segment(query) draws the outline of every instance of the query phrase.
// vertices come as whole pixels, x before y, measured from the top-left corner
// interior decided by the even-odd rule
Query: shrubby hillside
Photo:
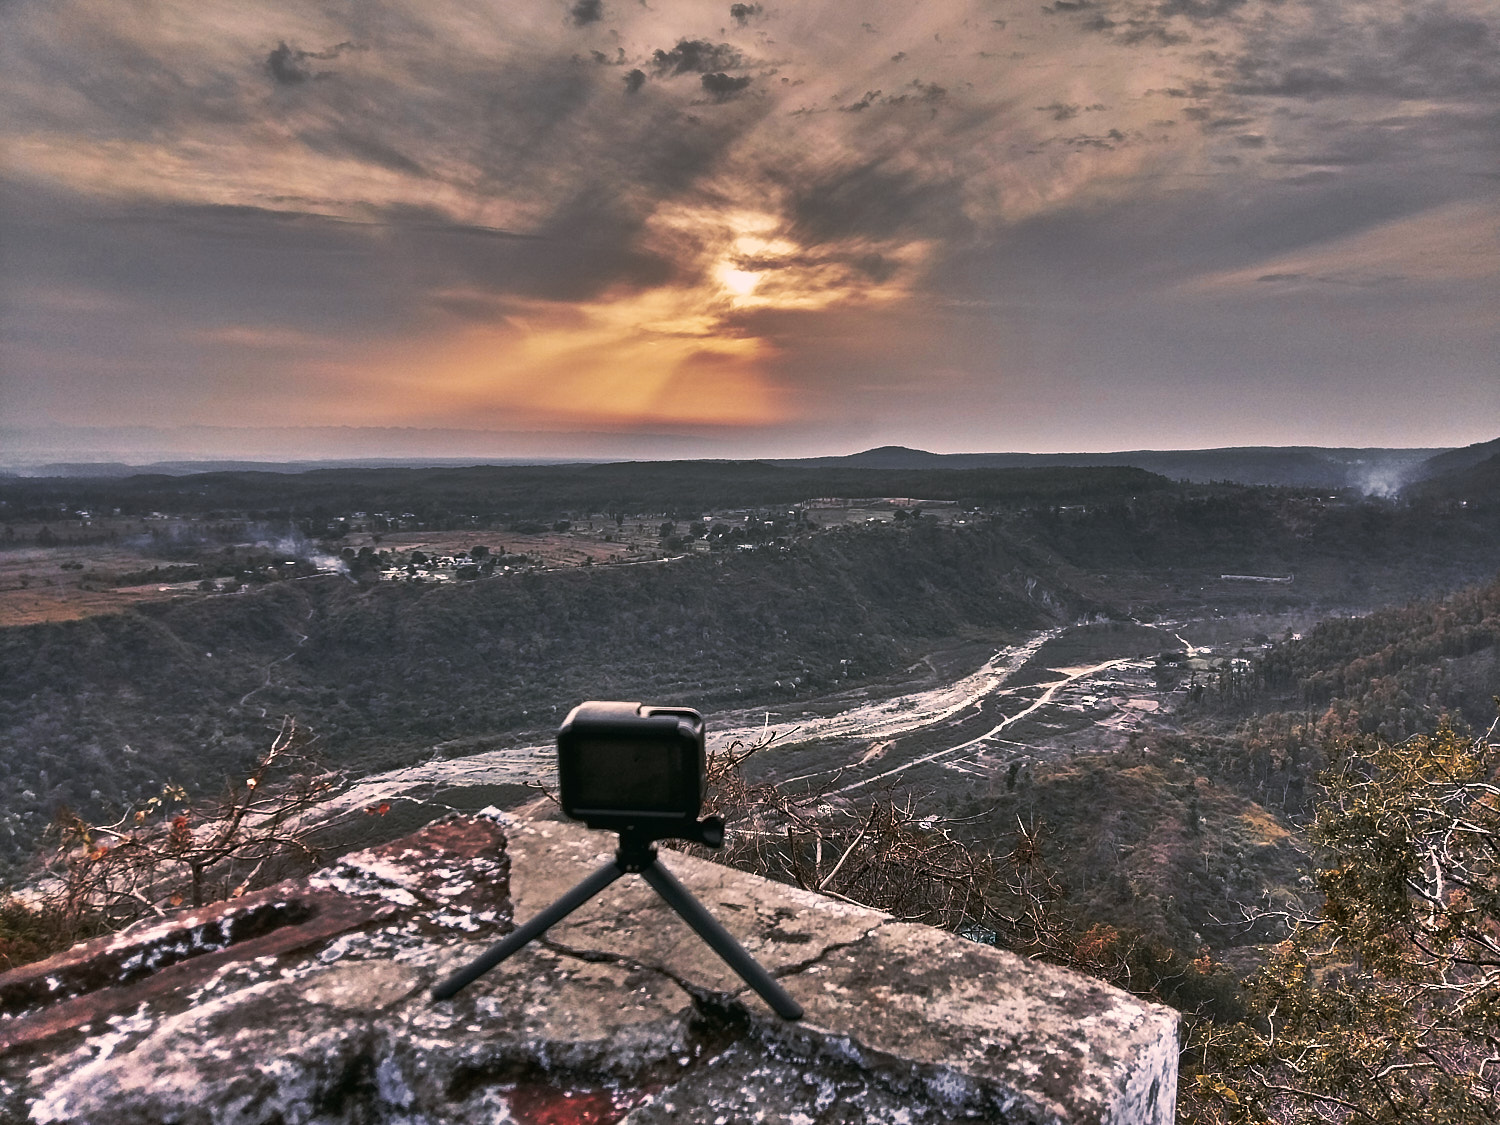
[[[979,818],[973,832],[982,835],[998,824],[1040,824],[1047,858],[1067,887],[1069,907],[1081,918],[1106,923],[1179,949],[1253,947],[1279,936],[1275,924],[1244,925],[1242,906],[1316,905],[1312,847],[1305,830],[1324,794],[1328,748],[1363,738],[1391,743],[1433,735],[1447,722],[1482,732],[1495,720],[1500,689],[1500,583],[1499,579],[1443,598],[1326,620],[1300,638],[1287,638],[1244,666],[1229,665],[1200,683],[1181,732],[1140,735],[1124,753],[1087,755],[1021,772],[1010,784],[967,795],[952,809]]]
[[[1210,489],[1182,489],[1085,505],[1034,506],[1015,516],[1014,528],[1079,567],[1108,572],[1149,571],[1164,578],[1169,590],[1176,577],[1179,593],[1196,593],[1185,584],[1222,573],[1292,576],[1296,587],[1266,595],[1333,608],[1364,608],[1407,601],[1490,578],[1495,573],[1500,532],[1500,510],[1456,507],[1446,503],[1367,500],[1270,488],[1221,487]]]
[[[787,549],[766,548],[657,564],[588,568],[438,586],[384,585],[362,588],[336,576],[275,584],[230,597],[181,602],[79,621],[0,630],[0,848],[8,861],[22,859],[58,803],[92,806],[145,796],[167,779],[210,791],[251,760],[289,712],[314,731],[331,762],[360,770],[390,767],[421,756],[437,743],[526,733],[543,739],[571,705],[584,698],[665,698],[710,708],[788,699],[901,667],[928,642],[977,630],[1025,632],[1099,607],[1067,582],[1067,568],[995,527],[946,529],[924,525],[910,530],[872,529],[822,535]]]

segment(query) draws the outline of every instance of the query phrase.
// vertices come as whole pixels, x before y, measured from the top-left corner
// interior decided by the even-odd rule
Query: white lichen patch
[[[329,890],[354,897],[377,898],[408,908],[417,907],[420,901],[418,897],[403,887],[401,878],[387,877],[404,874],[406,870],[393,865],[357,866],[341,863],[333,868],[310,877],[309,883],[313,888]]]

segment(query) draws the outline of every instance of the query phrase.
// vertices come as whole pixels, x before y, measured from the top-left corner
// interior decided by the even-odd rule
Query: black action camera
[[[704,726],[701,714],[690,708],[653,706],[630,702],[586,701],[571,710],[557,736],[560,801],[564,814],[596,829],[645,832],[660,838],[675,836],[697,824],[706,786]]]

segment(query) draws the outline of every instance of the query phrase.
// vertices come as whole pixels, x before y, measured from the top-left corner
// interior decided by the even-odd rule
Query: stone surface
[[[327,895],[367,913],[358,926],[270,953],[249,953],[256,941],[304,923],[291,922],[180,961],[124,986],[109,981],[62,999],[26,1001],[0,1021],[6,1030],[51,1019],[48,1035],[13,1035],[0,1063],[0,1120],[41,1123],[227,1123],[263,1125],[509,1121],[541,1125],[667,1122],[920,1123],[958,1121],[1166,1125],[1173,1118],[1177,1017],[1100,984],[875,912],[754,878],[690,856],[663,852],[663,861],[808,1009],[801,1023],[782,1022],[634,875],[625,876],[555,929],[445,1003],[428,999],[430,985],[498,940],[516,917],[528,918],[612,856],[614,838],[536,816],[516,820],[455,819],[346,860],[297,888],[276,888],[275,903]],[[66,1029],[48,1013],[84,998],[145,988]],[[213,918],[192,916],[200,932]]]

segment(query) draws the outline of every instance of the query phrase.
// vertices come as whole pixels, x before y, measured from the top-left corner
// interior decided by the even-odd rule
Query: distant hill
[[[964,455],[942,455],[902,446],[883,446],[841,458],[814,459],[796,464],[863,467],[867,468],[900,470],[913,469],[976,467],[959,461]],[[985,465],[985,467],[1010,467]]]
[[[216,518],[321,519],[355,511],[408,511],[433,527],[494,525],[515,519],[557,518],[558,513],[657,512],[693,518],[710,511],[798,503],[814,497],[909,497],[986,505],[1068,504],[1114,500],[1175,488],[1162,477],[1128,467],[1033,466],[1023,469],[970,469],[943,463],[937,470],[883,469],[856,464],[827,468],[747,462],[701,461],[697,462],[636,462],[540,466],[475,466],[456,469],[422,468],[322,469],[303,473],[221,472],[176,476],[160,473],[117,478],[17,477],[0,480],[0,498],[13,518],[40,521],[56,517],[59,506],[119,511],[129,517],[154,511],[216,513]]]
[[[999,453],[939,454],[898,446],[886,446],[847,456],[775,461],[771,463],[799,468],[859,468],[889,470],[988,469],[1058,467],[1130,467],[1193,483],[1228,482],[1244,484],[1359,490],[1367,494],[1393,495],[1403,484],[1432,473],[1423,469],[1439,457],[1466,452],[1426,449],[1292,447],[1233,447],[1199,450],[1146,450],[1106,453]]]
[[[1475,467],[1500,454],[1500,437],[1493,440],[1443,452],[1428,459],[1419,466],[1413,480],[1424,480]]]
[[[1500,451],[1475,464],[1453,469],[1428,479],[1419,481],[1405,490],[1404,494],[1413,498],[1456,500],[1478,505],[1492,506],[1500,502]],[[1500,449],[1500,442],[1493,442],[1486,445]]]

